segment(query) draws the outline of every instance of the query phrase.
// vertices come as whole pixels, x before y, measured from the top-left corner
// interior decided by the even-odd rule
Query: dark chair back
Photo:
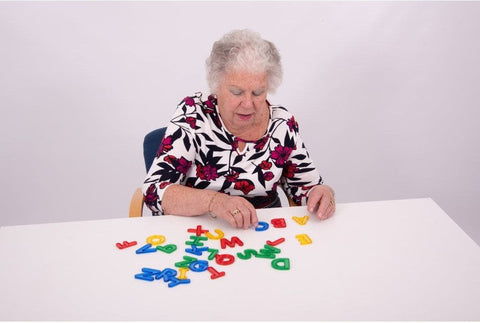
[[[144,160],[147,173],[148,172],[158,151],[166,130],[166,126],[152,131],[144,137],[143,148]]]

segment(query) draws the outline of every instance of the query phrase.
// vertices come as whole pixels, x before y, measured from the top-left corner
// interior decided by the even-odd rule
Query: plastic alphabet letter
[[[187,229],[187,231],[191,233],[195,233],[197,236],[201,236],[204,233],[208,232],[208,230],[203,230],[201,225],[197,225],[196,229]]]
[[[229,241],[228,239],[224,238],[223,237],[220,241],[222,250],[223,249],[225,249],[227,245],[233,248],[237,243],[239,246],[243,246],[243,241],[242,241],[236,236],[232,236],[231,240]]]
[[[285,228],[286,226],[286,222],[284,218],[275,218],[271,220],[272,225],[276,228]]]
[[[203,246],[204,245],[202,241],[204,241],[208,240],[208,238],[203,236],[198,236],[192,235],[194,236],[190,236],[191,241],[186,241],[185,243],[186,245],[190,245]]]
[[[169,281],[168,287],[171,288],[176,286],[180,284],[188,284],[190,283],[190,279],[178,279],[174,277]]]
[[[127,242],[129,241],[123,241],[123,243],[116,243],[117,248],[119,249],[123,249],[133,246],[137,244],[137,241]]]
[[[187,271],[189,271],[189,268],[185,267],[180,267],[178,271],[179,271],[179,276],[176,278],[181,279],[187,279],[186,274]]]
[[[195,272],[202,272],[208,269],[208,261],[204,260],[198,260],[189,264],[189,269]]]
[[[167,244],[169,245],[161,246],[156,246],[157,250],[159,250],[169,254],[173,252],[177,249],[177,246],[174,244]]]
[[[215,268],[211,267],[208,267],[208,271],[212,274],[210,277],[212,280],[215,279],[225,276],[225,272],[221,271],[223,272],[218,272]]]
[[[263,249],[260,250],[261,253],[280,253],[281,251],[280,249],[270,245],[266,244],[265,244]]]
[[[208,251],[209,249],[208,247],[204,247],[198,248],[197,247],[194,243],[193,245],[192,243],[191,248],[187,248],[186,247],[185,252],[200,256],[201,256],[204,251]]]
[[[268,258],[272,259],[276,257],[276,255],[274,254],[280,253],[281,250],[275,247],[274,247],[267,244],[265,246],[264,244],[264,249],[262,249],[258,252],[260,253],[255,256],[258,258]]]
[[[152,245],[150,244],[146,244],[146,245],[136,250],[136,254],[150,253],[158,251],[157,250],[156,248],[152,248]]]
[[[190,279],[179,279],[175,277],[177,275],[177,271],[175,269],[169,268],[165,268],[161,273],[156,275],[154,279],[159,279],[158,280],[163,278],[164,282],[169,282],[168,286],[169,288],[174,287],[180,284],[188,284],[190,283]]]
[[[215,233],[217,233],[217,236],[212,235],[210,232],[206,232],[205,234],[208,239],[215,240],[219,240],[224,237],[224,232],[219,229],[214,229]]]
[[[146,240],[147,244],[151,244],[153,246],[157,246],[165,242],[165,237],[162,235],[151,235],[153,236],[149,236]]]
[[[153,275],[144,273],[139,273],[134,276],[136,280],[137,279],[148,281],[153,281],[154,279]]]
[[[161,273],[161,271],[159,270],[148,268],[142,268],[142,273],[136,274],[134,278],[148,281],[152,281],[154,280],[154,276]]]
[[[227,254],[217,254],[215,257],[217,264],[222,265],[229,265],[233,263],[234,263],[235,258],[233,255]]]
[[[289,258],[278,258],[273,260],[272,260],[271,264],[274,269],[281,270],[289,270],[290,268],[290,263]]]
[[[280,238],[276,240],[272,242],[273,241],[267,240],[267,242],[266,243],[271,246],[275,246],[285,241],[285,238]]]
[[[239,252],[237,253],[237,257],[243,260],[247,260],[251,258],[252,256],[252,255],[256,257],[258,256],[258,252],[256,250],[252,249],[245,249],[243,252],[243,254]]]
[[[197,258],[187,256],[183,256],[184,261],[182,261],[175,263],[175,267],[188,267],[191,262],[197,261]]]
[[[155,279],[158,280],[162,279],[163,277],[164,282],[167,282],[173,279],[174,279],[177,274],[177,272],[175,269],[169,268],[165,268],[164,270],[159,273],[155,275]]]
[[[300,243],[302,245],[311,244],[312,242],[311,238],[306,234],[299,234],[295,236]]]
[[[302,217],[293,216],[292,219],[300,225],[304,225],[308,222],[309,218],[309,217],[310,216],[306,215]]]
[[[219,250],[217,249],[209,248],[209,250],[208,250],[210,253],[208,257],[208,260],[214,260],[216,255],[218,254]]]
[[[255,231],[264,231],[268,229],[269,228],[269,224],[267,222],[259,221],[257,227],[256,226]]]

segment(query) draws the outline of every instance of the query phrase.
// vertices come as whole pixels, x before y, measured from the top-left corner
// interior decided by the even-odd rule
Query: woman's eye
[[[238,90],[231,90],[231,92],[234,96],[238,96],[242,94],[242,91]]]
[[[264,92],[264,90],[260,90],[258,91],[254,91],[253,94],[255,96],[261,96]]]

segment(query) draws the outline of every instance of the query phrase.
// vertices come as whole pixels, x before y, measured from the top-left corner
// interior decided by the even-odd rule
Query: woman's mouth
[[[237,114],[237,115],[239,118],[240,119],[244,121],[250,120],[252,116],[252,114]]]

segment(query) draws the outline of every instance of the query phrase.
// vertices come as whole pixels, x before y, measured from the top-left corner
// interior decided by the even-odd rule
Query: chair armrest
[[[290,197],[290,195],[289,197],[287,193],[287,197],[289,204],[289,206],[297,206],[299,205],[295,203]]]
[[[130,204],[129,215],[129,217],[141,217],[143,213],[143,194],[141,188],[136,188],[136,189],[133,194]]]
[[[281,187],[288,201],[290,207],[291,206],[297,206],[299,205],[295,203],[291,197],[287,194],[287,191],[283,186]]]

